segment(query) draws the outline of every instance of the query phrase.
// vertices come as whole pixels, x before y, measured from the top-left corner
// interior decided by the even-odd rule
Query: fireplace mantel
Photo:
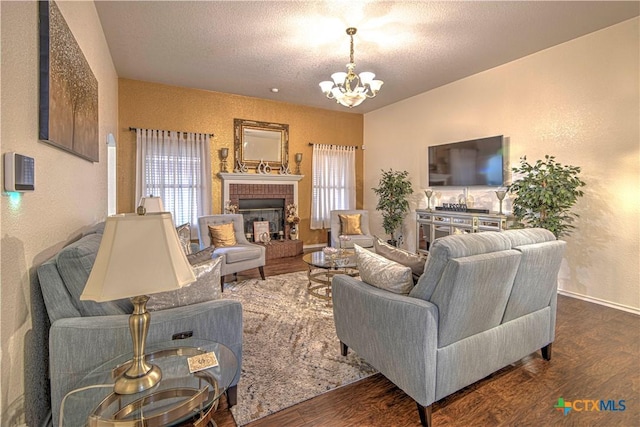
[[[222,181],[222,195],[221,206],[224,206],[225,202],[229,199],[230,190],[229,189],[231,184],[267,185],[293,185],[294,204],[298,205],[298,182],[305,176],[301,175],[290,175],[268,174],[234,173],[218,173],[218,175]]]

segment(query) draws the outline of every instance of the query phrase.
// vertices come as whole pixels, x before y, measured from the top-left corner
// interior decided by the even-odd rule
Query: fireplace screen
[[[247,238],[251,241],[259,241],[260,236],[253,236],[254,222],[268,222],[269,226],[269,232],[272,239],[278,239],[284,235],[284,199],[239,199],[239,209],[238,213],[242,214],[244,219],[244,227]]]

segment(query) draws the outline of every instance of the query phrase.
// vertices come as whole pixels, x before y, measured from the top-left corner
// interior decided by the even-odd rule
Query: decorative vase
[[[501,189],[496,191],[495,192],[497,197],[499,201],[499,214],[502,215],[503,215],[503,200],[505,199],[507,192],[506,190]]]
[[[290,239],[293,240],[298,240],[298,229],[296,225],[292,225],[290,229]]]

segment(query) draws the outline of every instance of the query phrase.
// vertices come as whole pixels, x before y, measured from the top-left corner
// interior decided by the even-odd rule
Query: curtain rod
[[[321,145],[328,145],[332,147],[352,147],[356,149],[358,149],[358,146],[343,145],[327,144],[316,144],[309,142],[308,146]]]
[[[136,131],[140,128],[133,127],[129,127],[129,131]],[[207,134],[211,137],[212,137],[216,136],[212,133]],[[189,133],[187,132],[181,131],[183,132],[181,133]]]

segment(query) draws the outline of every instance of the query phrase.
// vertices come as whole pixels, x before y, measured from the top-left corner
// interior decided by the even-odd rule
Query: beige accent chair
[[[220,214],[198,217],[198,232],[200,247],[201,250],[212,245],[211,238],[209,232],[208,225],[219,225],[232,222],[234,225],[234,229],[237,245],[233,246],[215,248],[214,252],[214,256],[224,255],[225,260],[221,269],[221,291],[224,291],[224,277],[232,273],[237,280],[237,272],[251,269],[258,268],[262,279],[265,280],[264,268],[266,257],[266,250],[264,246],[256,244],[250,243],[245,236],[243,215],[239,214]]]
[[[330,212],[330,245],[336,248],[340,248],[340,243],[339,236],[342,234],[341,229],[341,225],[339,217],[340,214],[345,214],[349,215],[354,214],[361,214],[361,221],[360,225],[363,235],[349,235],[350,240],[345,242],[345,248],[353,248],[354,243],[365,248],[372,248],[374,244],[374,237],[371,235],[369,225],[369,213],[365,210],[335,210]]]

